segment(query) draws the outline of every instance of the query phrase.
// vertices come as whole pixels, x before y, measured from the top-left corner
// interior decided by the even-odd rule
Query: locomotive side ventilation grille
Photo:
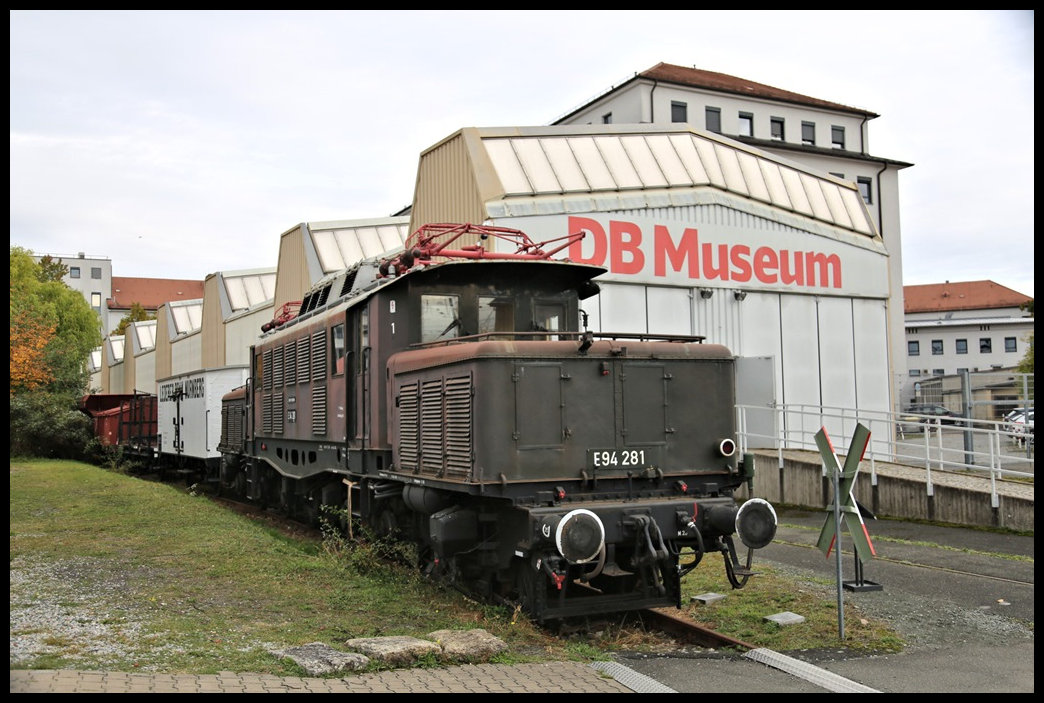
[[[405,470],[416,471],[419,465],[419,444],[418,440],[419,422],[418,383],[412,383],[401,386],[399,392],[399,403],[398,407],[400,431],[398,454],[398,460],[401,468]]]
[[[264,393],[262,401],[262,432],[265,434],[270,434],[272,430],[272,393]]]
[[[318,436],[325,435],[327,430],[327,387],[324,385],[317,385],[312,388],[312,434]]]
[[[310,381],[310,357],[309,353],[310,345],[310,338],[306,336],[297,340],[297,361],[298,365],[297,376],[299,383],[306,383]]]
[[[287,386],[292,386],[296,383],[297,365],[297,346],[296,342],[292,341],[285,345],[285,381]]]
[[[444,435],[443,414],[442,379],[437,379],[424,382],[421,388],[420,408],[421,474],[441,475],[443,464],[443,439]]]
[[[273,393],[271,406],[272,418],[272,432],[275,434],[282,434],[284,430],[284,397],[281,392]]]
[[[338,297],[342,297],[349,293],[352,289],[358,272],[358,268],[357,266],[346,274],[340,293]]]
[[[466,479],[470,477],[472,462],[471,433],[472,423],[472,393],[470,376],[452,379],[447,379],[445,391],[445,473],[447,477]]]
[[[284,383],[284,351],[283,347],[279,347],[272,350],[272,387],[278,389],[283,387]]]
[[[326,358],[325,331],[321,330],[312,334],[312,362],[311,371],[313,381],[318,381],[326,378]]]
[[[444,379],[432,379],[419,383],[404,384],[399,390],[399,432],[398,461],[402,469],[433,476],[466,480],[471,479],[473,464],[473,394],[471,376]]]
[[[243,427],[243,416],[242,407],[237,405],[224,405],[222,409],[222,445],[218,448],[223,448],[236,449],[241,448],[244,440]]]

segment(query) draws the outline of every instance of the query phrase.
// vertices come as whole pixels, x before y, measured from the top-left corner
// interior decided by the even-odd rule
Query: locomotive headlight
[[[569,562],[580,564],[589,562],[598,557],[604,547],[605,531],[602,522],[596,514],[586,509],[575,509],[562,516],[547,516],[541,531],[549,537],[553,536],[555,545],[559,553]]]
[[[753,498],[746,501],[737,512],[735,520],[735,529],[744,545],[752,549],[759,549],[768,545],[775,536],[777,525],[777,516],[771,504],[761,498]]]
[[[730,457],[736,453],[736,446],[735,441],[730,438],[726,438],[721,440],[718,446],[718,450],[721,455],[725,457]]]

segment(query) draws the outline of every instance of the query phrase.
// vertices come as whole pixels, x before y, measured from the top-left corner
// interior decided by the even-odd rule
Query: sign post
[[[862,561],[876,555],[856,500],[851,494],[861,461],[869,441],[870,431],[861,424],[857,424],[843,467],[841,466],[826,429],[821,427],[815,437],[825,468],[831,477],[834,488],[833,515],[827,517],[817,541],[817,546],[828,558],[832,548],[836,547],[839,631],[840,638],[844,640],[844,624],[842,586],[841,550],[839,541],[843,520],[852,538],[856,559],[856,575],[859,582],[865,586],[860,590],[877,590],[881,587],[874,583],[866,587],[862,577]]]

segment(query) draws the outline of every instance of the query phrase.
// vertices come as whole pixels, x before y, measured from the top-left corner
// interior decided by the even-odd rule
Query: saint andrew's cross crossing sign
[[[852,491],[860,463],[869,442],[870,432],[864,425],[857,424],[843,468],[840,467],[838,459],[825,428],[821,428],[814,436],[827,471],[832,476],[839,475],[839,480],[834,484],[837,488],[834,501],[839,508],[840,515],[852,537],[856,553],[860,560],[866,560],[876,555],[856,500],[852,495]],[[828,557],[836,541],[839,526],[833,514],[825,521],[817,542],[817,547]]]

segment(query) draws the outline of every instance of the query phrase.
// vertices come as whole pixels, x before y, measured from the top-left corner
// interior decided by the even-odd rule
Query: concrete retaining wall
[[[1013,481],[992,481],[988,478],[961,474],[935,472],[929,475],[921,468],[876,462],[871,469],[864,458],[853,491],[853,496],[876,516],[904,519],[919,519],[962,525],[995,527],[1032,532],[1034,528],[1033,484]],[[786,450],[781,470],[777,452],[754,452],[755,476],[753,495],[775,504],[821,509],[832,507],[832,479],[824,475],[820,457],[814,452]],[[997,507],[993,507],[992,488],[997,494]]]

